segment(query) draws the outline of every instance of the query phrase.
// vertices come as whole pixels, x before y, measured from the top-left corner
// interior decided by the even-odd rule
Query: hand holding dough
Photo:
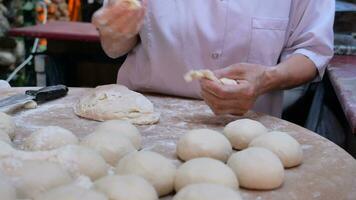
[[[236,80],[225,78],[218,79],[215,75],[211,70],[192,70],[185,74],[184,78],[186,82],[190,82],[194,80],[206,79],[223,84],[224,85],[236,85],[238,84]]]

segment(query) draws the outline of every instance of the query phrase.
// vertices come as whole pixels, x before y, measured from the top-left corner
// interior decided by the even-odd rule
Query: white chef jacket
[[[190,70],[207,69],[214,70],[223,68],[233,64],[244,62],[273,66],[286,59],[293,54],[303,54],[315,63],[319,73],[319,80],[323,75],[327,64],[333,55],[333,26],[335,7],[335,0],[148,0],[148,9],[143,26],[139,33],[141,41],[129,54],[118,74],[118,83],[126,85],[132,90],[153,92],[201,99],[199,83],[186,83],[183,78],[184,74]],[[274,91],[261,96],[257,100],[253,110],[280,117],[282,110],[283,91]]]

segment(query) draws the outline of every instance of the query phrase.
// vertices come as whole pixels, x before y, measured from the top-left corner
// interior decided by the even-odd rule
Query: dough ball
[[[110,133],[124,136],[128,138],[137,150],[141,149],[141,136],[139,130],[131,123],[127,121],[119,120],[110,120],[100,124],[96,129],[95,132],[106,132]]]
[[[23,106],[23,108],[28,109],[34,109],[38,107],[36,106],[38,106],[36,101],[30,100],[32,101],[26,102]]]
[[[228,187],[222,186],[223,185],[213,184],[202,183],[200,184],[193,184],[186,187],[185,187],[181,190],[174,196],[173,200],[220,200],[218,199],[225,200],[242,200],[242,199],[239,193],[235,190]]]
[[[224,131],[224,133],[231,143],[234,148],[240,150],[247,148],[250,142],[255,138],[259,136],[268,132],[266,128],[260,122],[248,119],[241,119],[232,122],[225,126]]]
[[[23,145],[26,150],[37,151],[43,151],[55,149],[69,144],[77,144],[78,140],[76,136],[70,131],[66,129],[56,126],[47,126],[49,127],[44,127],[34,132],[27,138],[25,140]]]
[[[58,187],[44,193],[43,193],[33,200],[108,200],[108,198],[103,194],[99,192],[93,190],[87,189],[77,186],[70,184],[71,185],[66,185]]]
[[[191,184],[202,183],[206,183],[219,184],[236,190],[239,186],[238,181],[234,173],[230,168],[220,161],[209,158],[197,158],[188,161],[180,166],[177,171],[176,175],[175,184],[175,190],[178,191],[186,186]]]
[[[95,187],[98,191],[102,192],[107,195],[110,200],[159,200],[156,192],[152,185],[143,178],[135,175],[127,175],[121,176],[115,175],[113,176],[107,176],[100,179],[95,182]]]
[[[11,185],[11,184],[7,177],[6,177],[0,173],[0,194],[1,200],[16,200],[16,192],[15,187]]]
[[[226,162],[228,158],[232,152],[232,147],[230,143],[226,137],[222,134],[218,132],[212,130],[206,129],[197,129],[190,131],[186,134],[178,141],[177,148],[177,154],[181,159],[185,161],[196,158],[201,157],[209,157],[220,160]]]
[[[139,93],[130,90],[126,87],[122,85],[114,84],[109,85],[99,86],[92,90],[81,98],[75,107],[74,110],[77,115],[82,117],[99,121],[103,121],[116,119],[121,120],[127,120],[135,124],[153,124],[159,122],[159,114],[154,111],[154,106],[146,97]]]
[[[0,112],[0,130],[2,130],[2,131],[10,136],[10,138],[14,138],[15,136],[15,124],[11,116],[7,115],[6,113]]]
[[[159,196],[163,196],[173,191],[174,180],[175,178],[176,168],[172,161],[157,153],[148,151],[142,151],[138,152],[135,152],[128,155],[121,159],[118,164],[115,171],[118,174],[134,174],[143,177],[153,185],[159,195]]]
[[[230,166],[236,174],[238,179],[241,186],[248,189],[255,189],[266,190],[278,188],[280,186],[281,186],[284,180],[284,169],[282,163],[276,155],[270,151],[264,148],[252,147],[245,150],[236,153],[231,156],[228,161],[228,166]]]
[[[107,174],[108,166],[104,159],[98,152],[94,150],[89,148],[76,145],[69,145],[59,149],[55,151],[55,156],[53,159],[75,175],[84,175],[89,177],[93,180],[95,180],[106,175]]]
[[[11,144],[11,140],[8,134],[7,134],[1,130],[0,131],[0,141],[7,142],[5,143]]]
[[[10,178],[10,180],[15,187],[17,192],[17,198],[34,198],[43,192],[61,185],[71,183],[72,179],[68,173],[59,165],[55,163],[44,161],[22,161],[15,159],[5,159],[0,161],[0,171],[4,174]]]
[[[249,146],[252,147],[262,147],[267,149],[271,151],[277,155],[282,162],[284,167],[287,168],[293,167],[298,165],[302,163],[303,154],[302,149],[299,143],[292,137],[286,133],[282,132],[270,132],[270,133],[262,135],[256,138],[251,142]]]
[[[136,150],[128,138],[118,134],[114,132],[95,132],[87,136],[82,140],[81,145],[97,150],[107,162],[111,165],[116,165],[119,160],[127,154]]]
[[[221,78],[220,81],[223,85],[238,85],[237,81],[232,79],[226,78]]]

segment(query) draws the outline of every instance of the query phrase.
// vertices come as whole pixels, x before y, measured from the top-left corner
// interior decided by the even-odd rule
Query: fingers
[[[237,64],[233,65],[217,70],[214,71],[215,75],[219,78],[223,78],[223,77],[232,79],[236,80],[241,78],[241,74],[242,75],[245,73],[246,69],[246,65],[242,63],[241,64]]]
[[[200,81],[201,89],[221,99],[232,99],[239,95],[240,90],[242,89],[242,85],[225,85],[212,81],[203,79],[203,80]]]

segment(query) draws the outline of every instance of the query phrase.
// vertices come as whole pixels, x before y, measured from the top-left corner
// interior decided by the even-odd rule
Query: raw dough
[[[224,129],[224,133],[231,143],[234,148],[240,150],[247,148],[250,142],[255,138],[259,136],[268,132],[265,126],[260,123],[260,122],[249,119],[241,119],[232,122],[226,125]]]
[[[96,129],[95,132],[108,132],[124,136],[128,138],[137,150],[141,149],[141,136],[139,130],[131,123],[127,121],[119,120],[110,120],[100,124]]]
[[[88,135],[82,140],[81,145],[86,146],[90,148],[92,148],[99,152],[105,160],[105,161],[109,163],[110,165],[115,166],[119,160],[127,154],[136,150],[133,145],[127,137],[121,135],[116,133],[117,132],[110,132],[102,131],[100,132],[95,132]]]
[[[34,198],[41,193],[61,185],[71,183],[72,179],[68,173],[59,165],[54,163],[43,161],[21,161],[16,159],[8,158],[0,161],[0,172],[1,172],[10,178],[11,183],[15,186],[17,193],[17,198]]]
[[[28,109],[33,109],[37,108],[37,102],[36,102],[32,100],[28,102],[26,102],[23,106],[23,108]]]
[[[135,175],[129,175],[121,176],[115,175],[113,176],[107,176],[100,179],[95,182],[95,187],[98,191],[102,192],[107,195],[110,200],[159,200],[156,192],[152,185],[143,178]]]
[[[113,84],[111,85],[98,86],[87,94],[82,97],[74,108],[75,113],[80,116],[86,118],[101,121],[116,119],[127,120],[135,124],[153,124],[158,122],[159,118],[159,114],[154,112],[154,108],[152,103],[145,97],[141,94],[130,90],[126,87],[122,85]]]
[[[189,132],[179,139],[177,146],[177,154],[182,160],[186,161],[194,158],[203,157],[209,157],[220,160],[226,162],[228,158],[232,152],[232,147],[228,139],[222,134],[218,132],[212,130],[206,129],[196,129]]]
[[[173,191],[173,188],[176,171],[176,168],[172,161],[157,153],[148,151],[142,151],[138,152],[132,153],[120,160],[116,168],[115,172],[118,174],[134,174],[140,176],[144,178],[152,184],[156,190],[159,196],[163,196]]]
[[[224,85],[236,85],[238,84],[236,80],[225,78],[218,79],[215,75],[211,70],[192,70],[185,74],[184,78],[186,82],[190,82],[194,80],[206,79],[220,83]]]
[[[224,185],[224,186],[229,187],[233,189],[238,189],[239,185],[238,181],[234,173],[230,168],[220,161],[209,158],[197,158],[186,162],[179,167],[176,174],[175,184],[175,190],[178,191],[184,187],[191,184],[202,183],[208,183]]]
[[[5,133],[9,135],[10,138],[14,138],[15,136],[15,124],[11,116],[7,115],[6,113],[0,112],[0,130],[1,130]]]
[[[1,130],[0,131],[0,141],[3,141],[9,144],[11,144],[11,140],[8,134],[7,134]]]
[[[16,200],[16,192],[15,187],[13,187],[7,177],[4,175],[0,173],[0,194],[1,200]]]
[[[293,167],[298,165],[302,163],[303,154],[302,149],[299,143],[292,137],[286,133],[282,132],[280,132],[274,131],[276,132],[271,132],[267,134],[262,135],[256,138],[251,142],[249,146],[252,147],[260,147],[268,149],[277,155],[282,162],[285,168],[288,168]]]
[[[242,199],[239,193],[235,190],[221,185],[201,183],[202,184],[193,184],[186,187],[181,190],[174,196],[173,200],[242,200]]]
[[[228,166],[230,166],[236,174],[238,179],[241,186],[248,189],[255,189],[266,190],[278,188],[280,186],[281,186],[284,180],[284,169],[282,163],[276,155],[270,151],[264,148],[252,147],[236,153],[232,155],[228,161]]]
[[[76,136],[70,131],[66,129],[56,126],[47,126],[49,127],[44,127],[34,132],[28,137],[25,140],[23,145],[26,150],[37,151],[42,151],[55,149],[69,144],[77,144],[78,140]]]
[[[47,192],[43,193],[33,200],[108,200],[108,198],[103,194],[99,192],[93,190],[87,189],[71,184],[67,185],[66,185],[55,188]]]
[[[0,161],[3,158],[10,157],[16,150],[8,143],[4,141],[0,140]]]

